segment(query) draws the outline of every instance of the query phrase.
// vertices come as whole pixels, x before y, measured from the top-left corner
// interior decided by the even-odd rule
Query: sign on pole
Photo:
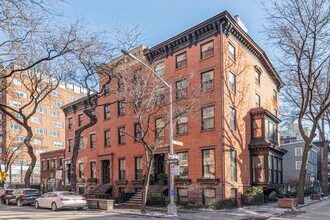
[[[314,173],[311,173],[310,176],[310,181],[313,182],[315,181],[315,177]]]
[[[174,145],[183,146],[183,142],[174,140],[172,141]]]
[[[171,171],[172,175],[174,175],[179,176],[180,174],[180,166],[178,165],[174,165],[171,167]]]

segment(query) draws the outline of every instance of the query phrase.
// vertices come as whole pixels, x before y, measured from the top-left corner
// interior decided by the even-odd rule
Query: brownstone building
[[[40,162],[39,158],[41,153],[65,148],[65,116],[60,107],[66,104],[76,100],[86,95],[86,89],[73,83],[67,82],[60,82],[59,86],[53,91],[39,104],[35,114],[31,118],[29,122],[31,126],[34,135],[31,142],[37,159],[36,165],[31,178],[31,183],[40,183]],[[26,135],[26,130],[20,125],[8,116],[0,112],[0,118],[1,122],[0,131],[0,140],[1,144],[0,151],[3,161],[6,151],[14,151],[16,159],[9,170],[9,174],[7,181],[11,183],[23,183],[26,170],[30,162],[30,157],[27,152],[27,150],[23,143]],[[1,101],[12,108],[17,110],[31,101],[31,83],[27,74],[23,73],[15,74],[6,80],[11,82],[9,87],[1,94]],[[45,83],[38,83],[38,92],[46,87]],[[26,114],[31,112],[31,105],[24,109],[22,113]],[[21,121],[21,116],[16,113],[16,117]],[[44,74],[45,78],[48,76]]]
[[[279,112],[279,91],[283,83],[265,53],[248,35],[244,26],[238,17],[233,18],[229,13],[225,11],[157,45],[147,49],[142,46],[132,51],[135,56],[142,57],[150,66],[174,88],[173,98],[177,98],[179,93],[187,84],[181,83],[191,76],[190,85],[200,86],[203,91],[197,107],[199,111],[194,114],[188,114],[184,121],[184,126],[174,130],[174,139],[183,142],[183,146],[174,145],[174,152],[179,155],[180,175],[175,179],[176,197],[182,201],[192,200],[207,203],[240,195],[251,185],[259,185],[268,191],[282,186],[282,156],[285,152],[279,148],[278,116]],[[120,128],[124,128],[126,132],[133,132],[135,128],[131,114],[122,114],[122,108],[112,107],[110,108],[99,108],[96,113],[98,117],[98,124],[85,131],[82,138],[83,142],[78,158],[77,173],[79,178],[97,178],[98,184],[102,185],[115,196],[120,192],[134,192],[141,188],[145,171],[143,163],[144,148],[132,138],[120,135]],[[63,107],[66,117],[66,159],[70,158],[71,154],[75,129],[83,118],[84,100],[82,99]],[[160,174],[168,173],[166,162],[169,150],[166,142],[156,153],[153,174],[154,178]],[[109,103],[115,101],[117,97],[109,95],[99,98],[100,103]],[[156,177],[150,189],[151,193],[156,190],[164,191],[167,187],[157,187]],[[112,88],[117,87],[117,82],[113,82]],[[124,59],[123,55],[117,59]],[[141,66],[144,72],[145,67]]]

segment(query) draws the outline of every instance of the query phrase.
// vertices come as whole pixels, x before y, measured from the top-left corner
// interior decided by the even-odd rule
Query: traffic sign
[[[183,146],[183,142],[174,140],[172,140],[172,143],[175,145]]]

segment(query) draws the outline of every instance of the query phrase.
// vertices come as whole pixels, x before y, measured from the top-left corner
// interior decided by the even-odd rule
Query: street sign
[[[176,164],[180,161],[177,159],[169,159],[171,160],[167,160],[166,163],[167,164]]]
[[[172,143],[175,145],[183,146],[183,142],[174,140],[172,140]]]
[[[178,160],[179,158],[180,157],[176,154],[169,154],[168,157],[169,160]]]
[[[179,176],[180,174],[180,167],[181,166],[175,165],[171,167],[171,174],[174,175]]]

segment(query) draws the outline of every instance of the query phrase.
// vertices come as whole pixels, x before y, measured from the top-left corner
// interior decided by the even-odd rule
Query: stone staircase
[[[142,191],[139,191],[135,193],[135,195],[130,198],[125,204],[125,206],[130,207],[141,207],[142,201]]]
[[[103,195],[106,195],[107,191],[112,187],[112,184],[108,183],[110,184],[100,184],[90,187],[86,193],[89,199],[90,198],[98,198]]]

